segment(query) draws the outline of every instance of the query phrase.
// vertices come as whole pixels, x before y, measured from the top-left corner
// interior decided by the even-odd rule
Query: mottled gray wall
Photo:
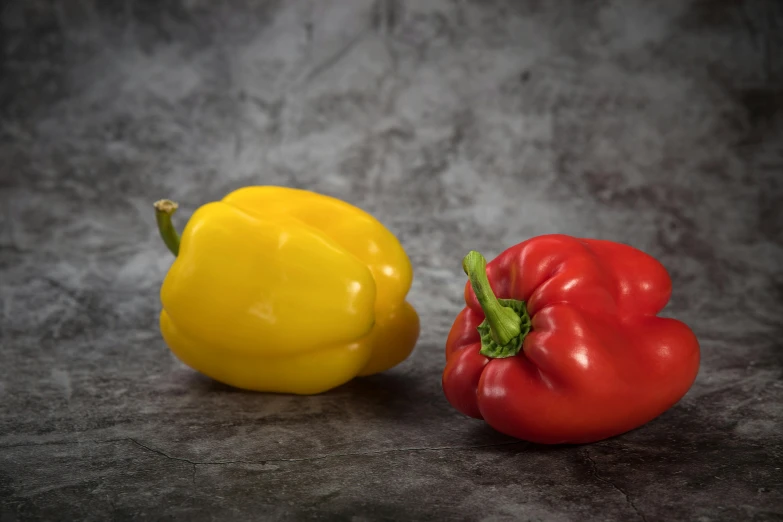
[[[435,520],[769,520],[783,516],[781,339],[783,310],[783,4],[776,1],[287,1],[15,1],[3,3],[0,97],[0,519],[281,518]],[[283,184],[335,195],[371,211],[401,238],[416,268],[410,297],[424,321],[420,342],[408,362],[387,373],[311,398],[239,393],[201,378],[172,358],[157,332],[158,288],[172,259],[155,232],[151,202],[165,196],[181,202],[180,225],[199,206],[247,184]],[[615,439],[584,447],[543,448],[515,442],[453,411],[439,389],[445,336],[462,303],[461,257],[472,248],[492,257],[513,243],[549,231],[627,242],[658,257],[671,272],[675,292],[666,313],[688,321],[702,342],[703,364],[697,383],[680,404],[645,427]]]

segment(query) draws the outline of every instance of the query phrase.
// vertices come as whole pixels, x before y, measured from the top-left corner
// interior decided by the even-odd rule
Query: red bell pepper
[[[488,264],[481,254],[472,250],[462,262],[469,280],[465,288],[466,307],[457,316],[446,342],[447,361],[442,381],[446,398],[459,412],[484,420],[496,430],[517,438],[541,444],[588,443],[618,435],[647,423],[677,403],[691,387],[698,373],[700,358],[699,342],[689,327],[677,320],[657,316],[671,296],[671,280],[665,268],[653,257],[630,246],[603,240],[581,239],[563,235],[536,236],[506,250]]]

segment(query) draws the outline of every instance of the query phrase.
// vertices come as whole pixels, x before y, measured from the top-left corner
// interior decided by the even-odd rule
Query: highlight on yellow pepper
[[[411,262],[397,238],[372,215],[344,201],[310,191],[276,186],[250,186],[233,191],[220,201],[208,203],[193,212],[180,237],[170,221],[178,205],[166,199],[154,203],[161,237],[176,258],[162,283],[160,325],[163,338],[176,357],[196,371],[231,386],[247,390],[300,394],[317,394],[346,383],[355,377],[384,372],[408,358],[418,340],[420,325],[418,314],[406,300],[413,278]]]

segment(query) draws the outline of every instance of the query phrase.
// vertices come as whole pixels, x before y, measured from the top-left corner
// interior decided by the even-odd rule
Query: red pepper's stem
[[[479,252],[470,251],[463,260],[463,269],[468,276],[477,299],[485,315],[486,321],[489,326],[492,340],[501,347],[508,345],[522,333],[521,325],[522,319],[515,310],[500,303],[492,291],[486,272],[486,260]]]
[[[167,247],[176,257],[179,253],[180,237],[172,223],[171,218],[178,208],[178,204],[170,200],[164,199],[154,203],[157,224],[160,235]]]

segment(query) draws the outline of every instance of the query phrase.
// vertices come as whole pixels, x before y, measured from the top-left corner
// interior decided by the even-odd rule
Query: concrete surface
[[[10,0],[2,11],[0,163],[0,520],[602,520],[780,520],[783,516],[783,345],[783,212],[783,3],[772,1],[593,2],[469,1],[74,1]],[[199,376],[173,359],[157,332],[158,288],[172,259],[155,232],[151,202],[165,196],[180,201],[179,226],[199,206],[247,184],[284,184],[336,195],[371,211],[400,237],[416,267],[411,299],[422,316],[423,332],[412,358],[385,375],[359,380],[324,395],[307,398],[240,393]],[[462,303],[461,257],[474,247],[489,257],[525,238],[550,231],[628,242],[660,258],[674,277],[674,296],[665,313],[689,322],[703,345],[703,363],[697,382],[681,403],[653,422],[624,436],[583,447],[540,447],[512,440],[452,410],[439,388],[445,336]]]

